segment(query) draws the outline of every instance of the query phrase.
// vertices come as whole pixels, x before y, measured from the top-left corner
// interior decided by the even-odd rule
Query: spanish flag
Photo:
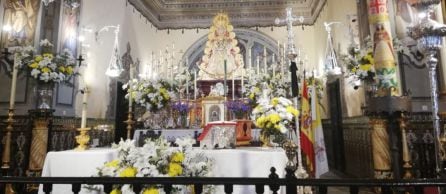
[[[315,160],[315,156],[313,142],[314,144],[314,133],[312,127],[312,121],[310,109],[308,90],[308,87],[305,78],[304,78],[302,86],[301,101],[301,127],[300,134],[301,144],[301,148],[304,154],[306,155],[307,159],[307,163],[309,170],[310,174],[314,174]]]

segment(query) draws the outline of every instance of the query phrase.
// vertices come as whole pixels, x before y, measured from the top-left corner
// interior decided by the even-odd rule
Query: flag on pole
[[[322,126],[319,101],[316,91],[316,86],[314,78],[312,84],[311,100],[312,124],[312,130],[314,133],[314,140],[315,166],[315,177],[318,178],[323,174],[329,171],[325,145]]]
[[[314,172],[315,162],[314,148],[313,145],[314,136],[311,125],[312,125],[312,120],[311,116],[309,100],[308,89],[306,81],[304,76],[302,87],[301,102],[301,134],[300,132],[301,146],[302,150],[305,154],[307,157],[307,161],[308,167],[310,172]]]

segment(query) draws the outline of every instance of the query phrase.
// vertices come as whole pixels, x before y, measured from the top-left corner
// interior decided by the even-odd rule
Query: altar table
[[[203,150],[204,153],[214,159],[213,172],[213,177],[258,177],[267,178],[270,173],[270,168],[275,166],[277,175],[282,178],[285,176],[285,167],[287,160],[284,150],[281,148],[268,148],[266,149],[258,147],[243,147],[245,148],[214,150]],[[98,149],[81,152],[72,151],[52,152],[48,152],[45,162],[42,174],[43,177],[89,177],[96,174],[96,168],[103,165],[105,162],[110,161],[117,157],[117,152],[112,149]],[[248,186],[234,185],[234,194],[244,194],[255,193],[255,186]],[[52,194],[71,193],[71,185],[54,185]],[[223,186],[217,186],[216,194],[223,193]],[[91,193],[86,190],[82,189],[81,194]],[[265,193],[269,193],[269,188],[265,187]]]

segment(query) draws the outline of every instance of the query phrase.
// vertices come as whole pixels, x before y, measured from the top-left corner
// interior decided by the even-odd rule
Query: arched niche
[[[267,53],[267,64],[270,65],[272,64],[272,54],[275,54],[275,59],[277,63],[278,59],[278,47],[277,43],[274,39],[267,35],[263,33],[259,32],[255,30],[245,29],[234,29],[240,50],[240,52],[244,59],[245,68],[247,68],[251,59],[252,68],[256,67],[256,60],[257,56],[260,56],[260,68],[263,68],[264,63],[262,58],[265,46]],[[187,49],[183,56],[183,60],[188,59],[188,69],[192,70],[194,69],[198,69],[197,64],[201,59],[204,53],[205,44],[208,39],[208,35],[207,34],[199,39]],[[251,57],[249,60],[249,55],[247,53],[250,47],[251,49]]]

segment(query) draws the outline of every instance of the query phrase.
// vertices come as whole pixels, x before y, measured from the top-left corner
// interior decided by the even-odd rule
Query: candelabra
[[[436,22],[430,18],[430,14],[433,10],[435,6],[439,4],[441,0],[418,0],[410,4],[414,7],[421,13],[419,23],[412,28],[409,29],[409,35],[417,41],[417,45],[419,49],[426,57],[426,63],[429,69],[432,111],[433,129],[435,140],[434,140],[436,168],[437,176],[439,176],[442,170],[442,158],[445,153],[441,153],[442,147],[442,142],[440,139],[441,134],[440,127],[440,123],[438,113],[438,102],[437,79],[436,72],[438,59],[435,56],[442,46],[442,40],[445,35],[446,37],[446,25]]]

